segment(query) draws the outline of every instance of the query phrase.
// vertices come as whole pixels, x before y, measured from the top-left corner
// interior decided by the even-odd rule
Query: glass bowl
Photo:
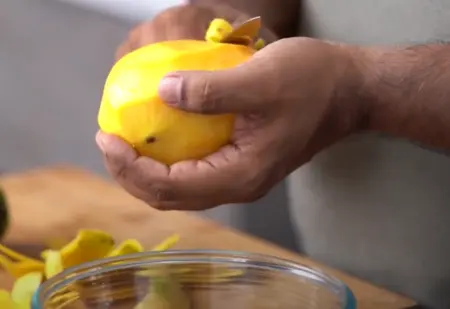
[[[233,308],[248,309],[356,309],[355,298],[350,290],[344,283],[317,270],[285,260],[269,256],[241,252],[193,250],[179,251],[147,252],[99,260],[68,269],[44,282],[36,292],[32,302],[32,309],[228,309]]]

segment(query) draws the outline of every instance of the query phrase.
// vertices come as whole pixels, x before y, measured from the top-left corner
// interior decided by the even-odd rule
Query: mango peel
[[[185,160],[204,158],[230,142],[234,124],[234,115],[227,114],[219,115],[204,115],[191,113],[170,107],[161,100],[158,93],[159,82],[168,74],[175,71],[192,70],[212,71],[230,69],[248,60],[264,43],[259,39],[254,45],[229,44],[220,42],[232,31],[231,25],[222,19],[212,20],[204,41],[196,40],[180,40],[159,42],[142,47],[121,58],[112,68],[106,80],[98,114],[98,123],[101,131],[118,136],[130,144],[140,155],[149,157],[168,165]]]
[[[14,251],[0,244],[0,266],[7,272],[16,279],[11,292],[0,289],[0,309],[30,309],[31,303],[31,298],[42,282],[58,274],[68,267],[76,265],[74,261],[82,263],[106,257],[112,257],[146,251],[137,239],[127,239],[116,245],[112,236],[100,230],[81,229],[72,241],[67,242],[58,249],[46,249],[41,254],[41,259],[35,259]],[[206,267],[199,265],[192,265],[191,267],[177,268],[163,268],[143,270],[136,275],[150,278],[154,282],[150,286],[148,294],[134,309],[151,308],[155,305],[159,306],[164,305],[165,308],[184,309],[189,309],[189,301],[182,289],[181,284],[219,283],[228,281],[243,274],[242,270],[234,270],[216,266],[213,272]],[[168,237],[150,249],[152,251],[164,251],[172,248],[179,242],[180,237],[177,233]],[[57,300],[58,304],[65,303],[70,303],[78,299],[80,294],[76,291],[69,290],[59,295]],[[123,291],[125,298],[130,291]],[[172,298],[176,295],[176,299]]]
[[[144,252],[144,247],[135,239],[128,239],[120,243],[116,246],[112,236],[100,230],[81,229],[74,239],[63,246],[59,250],[51,249],[46,249],[41,254],[41,259],[35,259],[14,251],[0,244],[0,266],[7,272],[16,279],[11,292],[0,289],[0,308],[5,309],[30,309],[31,305],[31,297],[43,281],[50,278],[64,270],[65,268],[102,258],[118,256],[140,252]],[[179,240],[179,236],[175,234],[166,239],[162,242],[154,247],[155,251],[160,251],[169,249],[175,245]],[[70,301],[74,300],[77,296],[75,292],[68,291],[64,296]]]

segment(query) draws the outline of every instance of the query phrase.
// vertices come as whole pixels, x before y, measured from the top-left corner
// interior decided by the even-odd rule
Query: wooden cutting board
[[[36,255],[43,248],[45,241],[56,235],[70,240],[80,228],[99,228],[111,233],[118,241],[128,238],[137,238],[145,247],[150,247],[171,234],[179,233],[182,239],[176,249],[215,249],[242,250],[273,255],[293,260],[311,266],[317,267],[343,280],[353,291],[357,297],[359,309],[400,309],[414,307],[415,301],[385,290],[327,267],[295,253],[283,249],[275,245],[220,225],[212,221],[194,215],[181,212],[160,212],[152,209],[129,195],[119,187],[88,172],[75,168],[67,167],[52,167],[15,174],[7,174],[0,177],[0,186],[4,188],[9,201],[12,217],[12,224],[4,242],[28,254]],[[0,272],[0,288],[9,287],[11,282],[5,274]]]

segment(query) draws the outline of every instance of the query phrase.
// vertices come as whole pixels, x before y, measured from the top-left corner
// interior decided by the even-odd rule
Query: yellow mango
[[[119,244],[118,246],[108,253],[107,257],[111,257],[124,255],[136,253],[145,251],[144,250],[144,249],[140,243],[135,239],[128,239]]]
[[[55,250],[47,250],[46,254],[45,255],[45,275],[46,279],[48,279],[61,272],[64,270],[62,256],[60,252]]]
[[[183,290],[179,282],[173,278],[168,274],[162,274],[162,276],[153,278],[150,287],[148,294],[132,309],[148,309],[152,308],[167,309],[191,309],[190,301],[187,295]]]
[[[0,308],[5,309],[15,309],[13,300],[12,300],[9,292],[3,289],[0,289]]]
[[[31,272],[17,279],[14,284],[13,288],[11,292],[11,297],[14,302],[18,304],[26,304],[30,305],[32,297],[35,292],[40,285],[43,279],[43,274],[40,272]]]
[[[44,263],[40,261],[31,260],[25,260],[14,262],[8,258],[0,254],[0,265],[2,269],[3,269],[11,275],[16,278],[20,277],[30,272],[38,272],[44,270]]]
[[[39,262],[39,260],[29,257],[23,254],[17,252],[5,246],[0,244],[0,254],[5,256],[9,258],[10,259],[20,262],[25,261],[32,261]]]
[[[180,239],[180,235],[178,234],[173,234],[165,239],[160,243],[155,246],[150,250],[155,251],[163,251],[168,250],[174,246]]]
[[[78,233],[75,239],[60,249],[60,252],[64,268],[66,268],[77,265],[94,260],[104,258],[114,247],[115,243],[112,236],[100,230],[95,230],[82,229]],[[44,251],[41,256],[45,259],[47,255],[48,251]]]
[[[234,116],[229,114],[215,115],[204,115],[186,112],[166,105],[159,96],[158,89],[161,79],[167,74],[174,71],[189,70],[215,71],[232,68],[248,60],[256,50],[247,46],[208,41],[192,40],[177,40],[154,43],[143,47],[134,51],[120,59],[112,68],[106,80],[98,116],[98,125],[103,132],[119,136],[135,148],[140,155],[149,157],[169,165],[181,161],[191,159],[200,159],[216,151],[230,141],[234,123]]]
[[[49,239],[45,242],[45,243],[48,249],[55,250],[59,250],[64,247],[68,242],[69,244],[69,240],[68,240],[63,237],[53,237]]]
[[[217,43],[220,42],[226,37],[233,32],[233,28],[231,24],[226,21],[227,20],[217,18],[213,20],[210,24],[205,36],[206,41],[215,42]]]

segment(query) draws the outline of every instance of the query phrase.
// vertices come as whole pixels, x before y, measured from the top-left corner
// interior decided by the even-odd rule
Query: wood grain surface
[[[43,247],[46,241],[54,236],[71,239],[80,228],[96,228],[105,230],[115,236],[118,241],[128,238],[136,238],[142,242],[144,246],[150,247],[172,233],[179,233],[182,238],[176,249],[216,249],[241,250],[272,255],[293,260],[309,266],[317,267],[328,273],[337,277],[349,285],[357,297],[359,309],[402,309],[414,306],[414,301],[347,275],[292,252],[283,249],[275,245],[228,228],[190,213],[178,212],[160,212],[152,209],[129,195],[117,186],[86,171],[66,166],[44,168],[15,174],[5,174],[0,177],[0,186],[4,188],[9,202],[12,216],[12,223],[5,240],[6,244],[26,253],[36,255]],[[11,283],[10,278],[0,271],[0,288],[9,287]]]

